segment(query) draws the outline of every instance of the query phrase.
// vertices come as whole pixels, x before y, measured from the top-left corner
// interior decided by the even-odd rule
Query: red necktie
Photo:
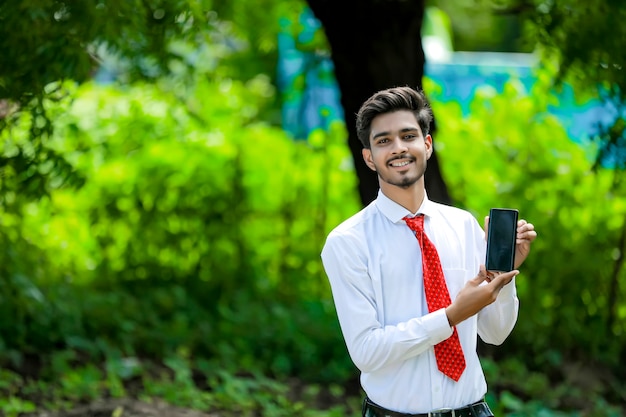
[[[429,313],[449,306],[451,302],[438,254],[434,245],[428,238],[424,232],[424,219],[423,214],[412,218],[406,217],[404,219],[410,229],[414,231],[422,251],[422,258],[424,289]],[[435,345],[435,355],[439,370],[452,379],[458,381],[466,366],[456,327],[451,337]]]

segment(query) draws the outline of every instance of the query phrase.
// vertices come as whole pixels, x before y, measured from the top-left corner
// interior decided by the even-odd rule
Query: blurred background
[[[118,0],[89,2],[16,0],[0,2],[0,410],[5,416],[82,415],[71,410],[99,409],[87,415],[131,416],[131,401],[213,416],[359,416],[361,396],[357,371],[348,357],[319,255],[328,231],[376,197],[377,179],[363,164],[353,118],[363,100],[380,89],[403,84],[424,89],[433,106],[435,151],[426,176],[430,198],[470,210],[481,224],[490,207],[516,207],[540,234],[517,282],[521,308],[517,326],[502,347],[479,345],[489,388],[487,400],[499,416],[626,416],[626,270],[626,150],[625,123],[626,5],[616,0],[507,0],[441,1],[367,0],[338,2],[326,0]],[[178,415],[171,409],[150,415]]]

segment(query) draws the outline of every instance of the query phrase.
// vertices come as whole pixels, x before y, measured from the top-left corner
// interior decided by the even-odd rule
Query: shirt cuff
[[[444,307],[438,310],[428,314],[422,318],[423,324],[432,341],[433,345],[437,344],[451,336],[453,332],[453,328],[450,326]]]
[[[498,295],[498,299],[502,299],[503,300],[513,298],[516,296],[516,293],[515,276],[508,284],[502,287]]]

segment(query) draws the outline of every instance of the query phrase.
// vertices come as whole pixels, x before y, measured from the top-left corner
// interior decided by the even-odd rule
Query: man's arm
[[[420,354],[427,350],[432,346],[448,338],[453,333],[444,309],[392,325],[384,325],[379,321],[377,299],[367,267],[367,247],[365,242],[354,235],[331,233],[322,252],[322,260],[330,282],[336,309],[344,338],[352,360],[362,372],[370,372]]]

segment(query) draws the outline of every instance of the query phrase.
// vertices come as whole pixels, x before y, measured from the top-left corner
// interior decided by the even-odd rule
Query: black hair
[[[433,116],[432,111],[423,92],[404,85],[404,87],[395,87],[379,91],[366,100],[358,111],[356,119],[356,128],[357,136],[365,148],[370,148],[370,143],[369,138],[371,131],[371,124],[373,119],[378,115],[402,110],[407,110],[413,112],[424,136],[428,135]]]

